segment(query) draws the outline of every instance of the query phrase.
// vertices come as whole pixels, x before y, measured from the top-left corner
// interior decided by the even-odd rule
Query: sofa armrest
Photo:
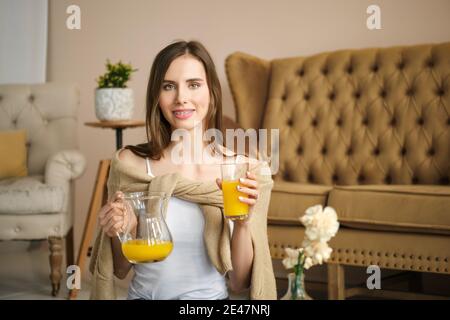
[[[257,129],[261,128],[269,86],[270,70],[270,62],[241,52],[236,52],[227,57],[225,64],[226,73],[236,109],[236,118],[239,125],[245,130],[251,128]]]
[[[83,154],[82,154],[77,150],[64,150],[55,154],[48,159],[46,164],[45,173],[45,183],[49,185],[56,186],[65,186],[71,180],[78,178],[85,171],[86,167],[86,160]]]

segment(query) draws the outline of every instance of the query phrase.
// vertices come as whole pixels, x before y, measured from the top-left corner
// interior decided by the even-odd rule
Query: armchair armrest
[[[64,150],[55,154],[48,159],[46,164],[45,173],[45,183],[49,185],[58,186],[65,186],[71,180],[78,178],[85,171],[86,167],[86,160],[83,154],[82,154],[77,150]]]

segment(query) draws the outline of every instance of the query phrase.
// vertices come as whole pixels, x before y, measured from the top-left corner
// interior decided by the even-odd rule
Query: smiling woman
[[[275,283],[265,229],[269,199],[273,182],[270,176],[261,177],[258,164],[244,173],[237,187],[243,195],[235,200],[252,210],[253,219],[227,220],[223,212],[223,198],[220,166],[228,155],[236,161],[235,154],[218,143],[211,147],[203,138],[204,131],[211,129],[221,131],[222,106],[220,85],[211,56],[200,43],[180,41],[167,46],[156,57],[152,66],[147,91],[147,142],[136,146],[128,146],[115,154],[111,166],[108,184],[109,201],[99,212],[99,223],[104,233],[111,238],[112,256],[115,276],[123,279],[132,267],[135,272],[129,288],[128,299],[227,299],[230,291],[237,293],[250,289],[251,298],[272,298],[276,296]],[[144,189],[168,193],[169,198],[165,211],[166,220],[173,238],[173,251],[165,260],[157,263],[141,263],[132,265],[124,256],[117,235],[125,226],[135,231],[136,225],[128,225],[123,192],[142,184]],[[202,156],[199,162],[184,161],[178,162],[174,154],[181,153],[183,159],[194,150],[198,150]],[[173,139],[180,131],[184,133],[188,142]],[[244,156],[243,162],[252,161]]]
[[[164,116],[170,124],[172,130],[181,128],[188,130],[200,124],[205,127],[206,117],[210,102],[208,85],[206,81],[206,72],[201,62],[193,56],[187,54],[174,59],[166,73],[159,99],[159,105]]]

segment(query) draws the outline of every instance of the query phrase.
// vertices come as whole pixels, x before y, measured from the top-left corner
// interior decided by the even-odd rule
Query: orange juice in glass
[[[222,181],[222,186],[224,206],[224,216],[229,219],[234,220],[241,220],[246,219],[249,213],[249,209],[248,204],[242,202],[239,200],[239,196],[247,198],[249,196],[246,194],[241,192],[236,188],[240,185],[239,178],[246,178],[246,173],[248,169],[248,163],[239,163],[233,162],[231,163],[225,163],[221,165]]]

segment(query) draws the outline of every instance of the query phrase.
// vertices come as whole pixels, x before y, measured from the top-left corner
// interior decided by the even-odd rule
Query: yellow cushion
[[[4,131],[0,132],[0,179],[11,177],[20,177],[27,176],[27,161],[26,138],[26,132],[23,130],[19,131]]]

